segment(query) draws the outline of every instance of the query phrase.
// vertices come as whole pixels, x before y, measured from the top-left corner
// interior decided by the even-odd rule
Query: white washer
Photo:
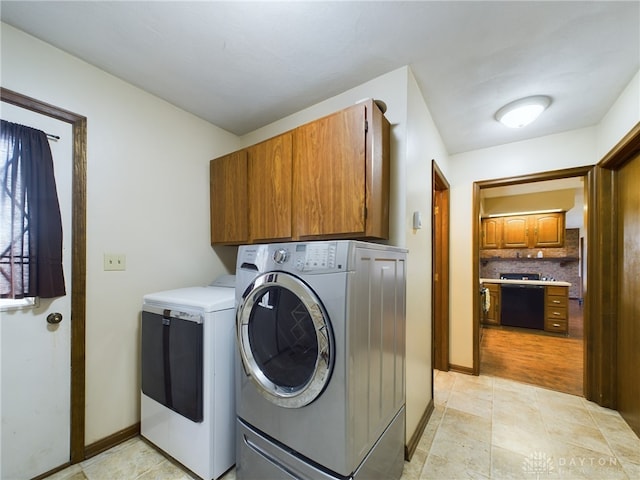
[[[223,276],[210,286],[185,288],[148,294],[143,299],[141,338],[142,387],[141,396],[141,435],[196,474],[206,480],[218,478],[235,464],[235,449],[234,338],[235,302],[234,298],[235,276]]]

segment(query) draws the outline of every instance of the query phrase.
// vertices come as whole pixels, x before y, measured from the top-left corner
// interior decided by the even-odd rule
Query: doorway
[[[449,371],[449,245],[450,211],[449,207],[450,189],[449,184],[436,162],[432,159],[432,200],[433,204],[432,229],[432,324],[433,339],[432,360],[433,369],[444,371]]]
[[[480,374],[482,364],[492,374],[491,368],[497,366],[495,370],[513,379],[531,383],[532,378],[539,382],[541,377],[548,377],[550,384],[544,386],[584,396],[584,390],[586,341],[583,337],[583,323],[586,319],[582,307],[582,286],[587,280],[584,274],[579,278],[580,264],[585,260],[579,257],[580,244],[586,237],[587,224],[584,214],[584,206],[588,204],[589,194],[588,176],[593,167],[582,167],[525,176],[479,182],[474,183],[474,216],[477,220],[474,224],[474,278],[478,285],[483,275],[498,279],[503,270],[515,265],[519,268],[526,268],[529,264],[534,269],[540,269],[541,262],[536,262],[536,252],[522,250],[524,257],[523,261],[499,258],[502,252],[481,250],[482,231],[481,224],[483,195],[492,189],[496,190],[509,187],[513,190],[527,186],[543,191],[545,184],[564,179],[581,179],[583,186],[583,198],[581,204],[577,206],[585,229],[578,232],[571,232],[576,251],[570,261],[576,272],[575,278],[572,278],[572,295],[567,311],[571,317],[566,320],[580,323],[579,331],[572,327],[574,336],[579,334],[580,338],[563,338],[555,334],[548,334],[500,326],[483,328],[480,289],[474,296],[475,301],[473,331],[474,374]],[[515,341],[523,348],[531,349],[533,358],[539,357],[541,345],[549,350],[551,355],[557,355],[558,346],[554,343],[570,342],[573,349],[573,359],[566,363],[565,377],[553,378],[542,371],[536,375],[531,375],[526,364],[514,365],[516,357],[511,358]],[[486,356],[482,358],[483,348],[488,349],[495,348],[495,356]],[[557,275],[565,275],[564,266],[558,269],[561,260],[553,267],[545,267],[563,271]],[[549,276],[546,269],[540,276]],[[494,269],[487,266],[495,261]],[[510,371],[504,368],[505,362],[510,367]],[[545,260],[546,265],[551,264],[550,260]],[[524,340],[537,340],[532,343]],[[524,378],[513,378],[520,375]],[[532,253],[534,258],[528,258]],[[523,354],[521,358],[527,360]]]
[[[86,145],[87,141],[86,126],[86,117],[62,109],[4,88],[0,88],[0,101],[71,124],[72,140],[71,219],[71,289],[70,350],[70,400],[69,455],[68,462],[55,468],[82,461],[85,457],[84,441],[85,399],[85,348],[86,260]]]

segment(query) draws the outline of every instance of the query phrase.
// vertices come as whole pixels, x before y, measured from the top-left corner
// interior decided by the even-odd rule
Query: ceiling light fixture
[[[504,106],[497,111],[495,115],[496,120],[508,127],[513,128],[521,128],[533,122],[551,103],[551,98],[543,95],[537,95],[524,98],[514,101]]]

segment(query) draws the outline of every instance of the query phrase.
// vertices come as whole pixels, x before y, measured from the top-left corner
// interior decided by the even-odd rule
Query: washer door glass
[[[298,408],[310,403],[321,394],[330,377],[333,361],[333,336],[327,315],[320,301],[311,289],[299,278],[283,272],[272,272],[258,276],[245,292],[238,308],[237,321],[237,336],[244,367],[264,397],[278,405],[290,408]]]

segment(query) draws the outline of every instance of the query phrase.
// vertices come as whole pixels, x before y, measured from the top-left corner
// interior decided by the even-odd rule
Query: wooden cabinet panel
[[[248,221],[247,182],[247,153],[243,150],[210,161],[210,205],[211,227],[211,243],[235,244],[246,243],[249,237]]]
[[[565,229],[565,213],[551,213],[549,214],[537,214],[532,217],[533,230],[534,234],[532,248],[543,247],[561,247],[564,245]]]
[[[387,239],[389,234],[390,140],[390,124],[373,100],[368,100],[265,141],[211,162],[211,221],[212,243],[228,244],[251,243],[280,240],[346,238],[369,239]]]
[[[358,105],[297,128],[294,132],[294,204],[293,208],[294,236],[300,238],[332,234],[363,235],[365,230],[365,105]]]
[[[560,333],[564,334],[568,333],[568,287],[564,286],[545,286],[545,331]]]
[[[248,148],[248,186],[249,234],[251,241],[279,240],[290,239],[292,235],[291,225],[292,187],[292,133],[288,132]]]
[[[484,321],[485,324],[494,325],[500,325],[500,285],[498,284],[486,283],[482,285],[489,290],[490,300],[490,304],[488,312],[485,314]]]
[[[502,248],[502,239],[503,235],[502,231],[503,225],[503,218],[486,218],[482,220],[482,243],[481,248],[488,249],[497,249]]]
[[[503,235],[502,248],[528,248],[528,240],[529,226],[528,217],[524,216],[515,216],[511,217],[503,217]]]

